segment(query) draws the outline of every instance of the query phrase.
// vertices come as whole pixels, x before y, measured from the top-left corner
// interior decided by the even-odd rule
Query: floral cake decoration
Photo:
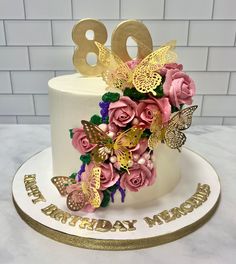
[[[120,92],[105,92],[99,105],[101,114],[94,114],[89,121],[81,120],[82,127],[69,129],[73,147],[81,154],[80,159],[82,164],[79,170],[68,177],[62,176],[53,177],[52,181],[62,195],[66,196],[67,205],[70,210],[76,211],[81,210],[87,212],[92,212],[100,207],[107,207],[110,202],[114,202],[114,196],[118,192],[123,203],[127,192],[137,192],[154,184],[158,174],[158,168],[154,167],[154,158],[153,151],[160,144],[165,144],[172,149],[180,150],[186,140],[186,136],[182,131],[190,127],[193,113],[198,106],[183,107],[192,104],[192,98],[195,94],[195,83],[183,70],[182,64],[176,64],[175,42],[170,42],[151,53],[142,60],[135,60],[124,62],[116,55],[100,43],[96,42],[99,52],[99,60],[104,67],[102,76],[109,88],[116,88]]]

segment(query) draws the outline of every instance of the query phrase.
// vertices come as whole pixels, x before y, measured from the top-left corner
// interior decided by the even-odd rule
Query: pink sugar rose
[[[161,70],[160,68],[160,73],[162,76],[166,75],[167,71],[171,69],[177,69],[181,71],[183,70],[183,66],[182,64],[172,63],[168,63],[170,64],[165,64],[163,68]]]
[[[148,142],[147,138],[142,138],[144,139],[141,139],[135,148],[130,151],[132,151],[132,155],[138,155],[140,156],[147,150],[148,146]]]
[[[101,167],[100,184],[100,190],[104,190],[111,186],[113,186],[118,180],[120,176],[119,175],[114,169],[112,165],[112,163],[101,163],[99,166]],[[90,173],[90,172],[95,165],[91,162],[90,164],[86,166],[85,171],[82,175],[82,179],[84,182],[84,180],[86,181]]]
[[[123,189],[127,189],[130,191],[137,192],[143,187],[152,185],[155,181],[156,176],[156,172],[155,169],[150,170],[147,166],[141,164],[135,163],[129,170],[130,174],[127,173],[129,172],[124,173],[121,178],[120,185]]]
[[[141,100],[137,107],[136,112],[136,116],[147,125],[148,129],[149,128],[152,122],[153,117],[153,113],[156,111],[160,111],[160,112],[162,116],[162,122],[164,123],[168,122],[171,114],[171,106],[169,102],[168,98],[162,98],[158,99],[154,97],[150,96],[150,98],[143,100]]]
[[[127,124],[131,122],[135,116],[136,109],[138,105],[127,96],[122,96],[118,101],[111,103],[110,102],[109,111],[109,119],[111,124],[115,123],[114,124],[120,127],[124,127],[128,125]]]
[[[170,103],[178,108],[180,108],[180,104],[186,104],[191,105],[192,103],[192,98],[195,94],[195,90],[196,90],[194,82],[188,75],[183,72],[178,70],[179,69],[170,69],[172,70],[168,70],[166,74],[166,78],[163,86],[164,94],[169,97]]]
[[[84,131],[83,128],[74,128],[73,131],[72,145],[73,145],[75,149],[77,149],[80,153],[84,155],[87,152],[91,151],[95,146],[94,144],[90,144],[89,140],[88,140]]]
[[[128,67],[132,70],[136,68],[135,67],[139,64],[141,60],[137,59],[132,60],[126,62],[126,63]]]

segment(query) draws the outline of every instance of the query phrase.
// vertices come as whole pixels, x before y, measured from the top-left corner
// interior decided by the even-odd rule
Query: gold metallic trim
[[[18,213],[23,220],[36,231],[50,238],[59,242],[78,247],[82,248],[100,250],[111,250],[115,251],[122,250],[131,250],[138,249],[147,248],[159,245],[173,241],[178,239],[186,235],[191,233],[200,227],[209,220],[216,210],[219,204],[220,198],[220,194],[215,204],[208,213],[195,222],[180,229],[174,232],[163,235],[139,239],[129,239],[125,240],[109,239],[99,239],[83,237],[68,234],[48,227],[40,223],[32,218],[20,209],[13,197],[13,202]]]

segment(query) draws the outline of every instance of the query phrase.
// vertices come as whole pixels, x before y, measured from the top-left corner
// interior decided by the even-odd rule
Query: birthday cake
[[[72,37],[76,45],[72,61],[78,73],[56,77],[49,81],[49,96],[52,143],[50,147],[36,154],[22,164],[16,173],[12,185],[12,194],[15,207],[23,220],[40,233],[55,240],[71,245],[91,249],[114,250],[124,250],[150,247],[173,241],[194,231],[210,218],[218,206],[220,195],[220,185],[218,175],[212,166],[198,154],[185,147],[186,138],[185,131],[191,126],[193,113],[198,107],[192,103],[196,88],[194,82],[184,71],[183,65],[177,63],[177,56],[174,50],[176,41],[170,41],[153,51],[152,42],[149,32],[143,23],[133,20],[123,21],[117,27],[111,36],[111,47],[106,48],[107,32],[103,23],[93,19],[85,19],[78,22],[73,28]],[[137,43],[137,56],[133,58],[128,54],[126,44],[130,36]],[[88,63],[88,56],[92,52],[98,56],[95,64]],[[89,29],[95,33],[93,39],[88,39],[86,33]]]
[[[151,52],[147,56],[127,61],[123,61],[119,56],[99,42],[94,41],[98,54],[98,58],[101,68],[101,77],[76,74],[57,77],[49,81],[49,88],[51,123],[53,174],[52,182],[58,190],[61,195],[66,197],[65,202],[70,210],[77,211],[93,212],[101,207],[118,206],[131,206],[163,196],[172,190],[177,184],[180,178],[180,167],[181,149],[187,139],[183,131],[190,127],[192,120],[192,116],[197,106],[191,106],[195,90],[195,83],[183,70],[183,65],[176,63],[175,42],[170,42]]]

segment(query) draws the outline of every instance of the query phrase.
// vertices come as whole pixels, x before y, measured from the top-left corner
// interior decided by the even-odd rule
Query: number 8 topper
[[[102,76],[104,80],[107,84],[109,88],[113,87],[118,89],[123,90],[128,87],[129,88],[135,87],[137,91],[143,93],[147,93],[151,92],[154,96],[157,93],[153,90],[161,83],[162,78],[158,71],[166,64],[175,62],[177,58],[176,54],[173,50],[175,47],[176,41],[171,41],[162,46],[145,57],[133,70],[129,68],[127,64],[124,62],[113,52],[100,43],[99,42],[95,42],[99,50],[99,62],[103,65],[104,69]]]

